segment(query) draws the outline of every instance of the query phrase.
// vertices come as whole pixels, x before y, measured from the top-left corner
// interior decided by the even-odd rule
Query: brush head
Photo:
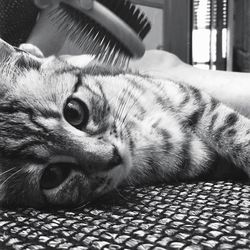
[[[85,53],[95,55],[97,60],[113,65],[121,67],[126,67],[130,58],[137,57],[131,49],[131,48],[118,39],[115,35],[101,24],[97,22],[92,18],[84,14],[75,8],[63,3],[61,3],[58,8],[57,8],[52,11],[50,16],[52,20],[58,27],[61,30]],[[130,27],[140,40],[144,39],[152,27],[144,14],[134,5],[129,0],[98,0],[96,1],[107,8],[117,16]]]

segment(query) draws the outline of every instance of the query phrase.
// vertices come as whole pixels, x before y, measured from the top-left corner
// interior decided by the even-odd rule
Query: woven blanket
[[[97,202],[89,204],[77,210],[51,211],[40,211],[32,209],[19,209],[15,211],[5,210],[0,210],[0,250],[18,249],[22,250],[31,249],[68,249],[72,250],[95,249],[155,249],[159,250],[168,249],[183,249],[187,250],[212,249],[250,249],[250,185],[230,182],[201,182],[194,184],[164,185],[139,188],[132,188],[120,191],[117,195],[105,197]]]

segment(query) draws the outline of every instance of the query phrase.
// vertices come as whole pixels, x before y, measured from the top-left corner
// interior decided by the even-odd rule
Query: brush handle
[[[54,6],[52,5],[57,5],[59,4],[59,0],[33,0],[34,4],[40,9],[44,9],[50,7]]]
[[[127,48],[129,49],[134,58],[139,58],[143,56],[145,52],[145,48],[144,45],[136,33],[122,20],[107,8],[102,5],[96,1],[93,1],[93,5],[92,9],[86,10],[86,8],[82,7],[82,3],[85,0],[62,0],[60,1],[76,9],[86,15],[90,17],[98,23],[104,27],[115,37]]]
[[[59,5],[61,1],[62,0],[33,0],[35,5],[39,8],[42,9],[43,9],[57,5]],[[93,7],[93,1],[95,0],[77,0],[83,9],[88,10],[92,9]],[[65,0],[64,3],[68,3],[73,0]]]

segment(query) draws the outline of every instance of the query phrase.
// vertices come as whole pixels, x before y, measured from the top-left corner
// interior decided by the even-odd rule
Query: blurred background
[[[184,61],[197,67],[205,69],[250,72],[250,0],[130,0],[139,6],[152,21],[152,31],[145,40],[147,49],[164,49],[177,55]]]

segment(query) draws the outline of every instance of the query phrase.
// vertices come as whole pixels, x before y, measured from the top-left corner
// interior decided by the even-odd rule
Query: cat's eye
[[[47,190],[52,189],[57,187],[64,182],[65,179],[69,176],[71,169],[68,163],[55,163],[53,164],[52,164],[45,170],[41,179],[41,188]]]
[[[64,108],[64,117],[68,123],[77,128],[80,129],[85,126],[86,126],[87,123],[89,118],[89,111],[87,106],[85,103],[78,99],[69,99],[66,104]]]

